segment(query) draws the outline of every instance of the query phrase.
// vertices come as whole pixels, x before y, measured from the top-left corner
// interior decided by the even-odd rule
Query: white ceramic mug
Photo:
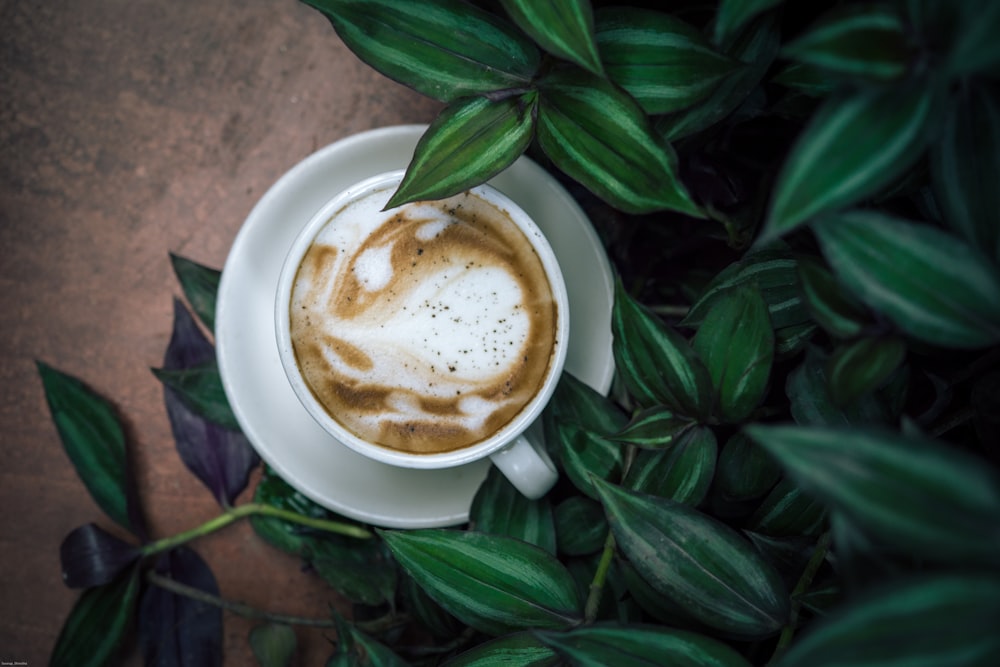
[[[364,200],[381,202],[376,209],[381,209],[399,184],[405,172],[398,170],[369,178],[337,194],[312,217],[295,239],[282,266],[275,301],[276,336],[283,369],[298,399],[317,423],[340,443],[369,458],[389,465],[418,469],[449,468],[489,457],[518,490],[529,498],[542,497],[557,480],[557,473],[545,450],[540,428],[529,428],[537,421],[555,389],[564,365],[568,346],[569,326],[569,307],[567,291],[555,254],[545,237],[531,218],[511,200],[494,188],[484,185],[471,189],[470,194],[505,214],[528,240],[544,271],[555,307],[553,341],[548,364],[531,398],[508,420],[488,435],[470,444],[450,450],[431,453],[413,453],[382,445],[359,435],[334,418],[321,402],[307,380],[298,360],[291,331],[291,306],[296,277],[305,257],[321,232],[337,222],[338,216],[353,203]],[[386,217],[405,209],[405,205],[385,212]]]

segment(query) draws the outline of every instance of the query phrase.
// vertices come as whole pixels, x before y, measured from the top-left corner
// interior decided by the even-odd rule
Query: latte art
[[[365,441],[408,452],[433,453],[462,448],[488,438],[517,415],[540,390],[556,352],[557,308],[544,267],[526,235],[500,210],[470,192],[441,201],[416,203],[381,212],[391,190],[385,189],[355,201],[334,214],[315,239],[301,262],[293,285],[289,309],[291,338],[297,363],[312,393],[333,418]]]

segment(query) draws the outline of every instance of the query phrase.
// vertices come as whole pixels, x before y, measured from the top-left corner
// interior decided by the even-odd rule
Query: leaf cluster
[[[722,0],[717,7],[681,0],[646,8],[607,2],[305,0],[327,17],[344,43],[376,70],[446,104],[419,143],[392,204],[451,195],[488,180],[527,153],[559,177],[590,213],[617,271],[612,325],[616,383],[607,397],[565,373],[543,419],[545,442],[560,472],[560,483],[544,498],[529,501],[492,470],[473,501],[468,525],[452,529],[380,530],[373,539],[306,499],[266,469],[251,505],[232,506],[256,460],[229,418],[206,337],[181,305],[163,368],[158,370],[180,455],[220,502],[222,523],[249,515],[260,537],[303,560],[355,606],[353,620],[326,618],[337,637],[329,665],[884,665],[982,666],[1000,664],[1000,421],[1000,41],[1000,3],[984,0],[797,3],[779,0]],[[107,515],[135,538],[125,540],[91,524],[67,536],[62,555],[67,584],[86,588],[56,647],[53,664],[103,664],[136,618],[145,652],[168,616],[180,645],[202,653],[188,662],[146,654],[149,664],[220,664],[221,628],[212,575],[184,543],[215,526],[179,538],[149,539],[129,485],[126,442],[110,405],[73,378],[39,364],[57,429],[85,484]],[[272,619],[249,638],[262,666],[293,664],[295,619]],[[217,272],[173,258],[189,301],[209,331]]]

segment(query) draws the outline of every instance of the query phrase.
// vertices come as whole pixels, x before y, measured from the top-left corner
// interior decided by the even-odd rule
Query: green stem
[[[819,538],[810,559],[791,594],[791,608],[789,620],[782,631],[769,664],[774,664],[789,646],[796,631],[802,605],[800,597],[807,592],[826,557],[832,540],[830,531],[826,531]]]
[[[336,627],[336,621],[332,618],[317,618],[275,613],[261,610],[241,602],[229,600],[175,580],[150,570],[145,574],[148,582],[172,593],[213,606],[249,619],[266,621],[274,623],[332,629]],[[358,621],[353,624],[364,632],[377,635],[409,623],[411,619],[407,614],[389,615],[367,621]]]
[[[252,516],[265,516],[284,520],[324,531],[361,539],[370,539],[374,535],[368,530],[359,526],[341,522],[309,517],[262,503],[248,503],[227,510],[222,514],[192,529],[180,533],[145,545],[142,550],[144,557],[166,551],[217,531],[244,518]]]
[[[590,585],[585,607],[584,624],[591,624],[596,620],[605,583],[613,561],[616,543],[613,532],[609,530],[605,542],[603,551],[597,569]]]
[[[600,560],[591,582],[584,610],[584,624],[591,624],[596,620],[605,583],[614,559],[616,543],[613,532],[609,529],[606,538]],[[633,446],[627,446],[624,451],[621,479],[624,480],[636,456],[637,448]]]

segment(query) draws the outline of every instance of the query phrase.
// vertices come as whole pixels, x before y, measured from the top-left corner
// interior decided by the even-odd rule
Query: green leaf
[[[695,425],[691,420],[675,415],[673,411],[667,407],[662,405],[651,407],[636,413],[626,426],[621,430],[610,436],[610,439],[623,444],[642,448],[655,449],[662,449],[668,447]]]
[[[631,490],[671,499],[677,502],[695,506],[701,503],[707,495],[715,474],[718,446],[714,432],[706,426],[695,426],[665,450],[638,450],[622,485]]]
[[[818,110],[797,140],[779,172],[761,242],[787,233],[821,214],[852,205],[880,191],[913,166],[925,150],[932,107],[932,91],[926,86],[892,86],[859,91],[832,97]]]
[[[835,338],[846,339],[857,337],[870,323],[871,318],[864,306],[860,303],[838,283],[832,274],[816,260],[809,258],[801,258],[798,268],[804,302],[815,321],[828,333]]]
[[[543,49],[554,56],[570,61],[597,75],[604,74],[594,37],[594,19],[589,0],[550,0],[542,3],[531,0],[500,0],[510,18]]]
[[[566,475],[578,490],[592,498],[596,497],[591,481],[592,476],[615,481],[620,479],[623,468],[623,459],[622,446],[574,422],[563,422],[557,426],[558,436],[555,445],[556,454]]]
[[[474,497],[470,511],[470,520],[477,531],[516,538],[540,547],[553,554],[556,552],[556,532],[551,501],[546,497],[535,500],[529,499],[519,492],[494,465],[489,471],[485,480]]]
[[[435,601],[466,624],[486,634],[500,635],[528,628],[562,629],[577,624],[582,620],[582,607],[575,583],[567,570],[554,556],[539,548],[511,538],[466,531],[426,529],[407,532],[379,531],[400,564]]]
[[[684,416],[705,419],[711,411],[712,381],[707,369],[687,340],[667,326],[656,316],[630,296],[618,280],[616,284],[612,318],[613,354],[617,367],[628,390],[641,405],[653,405],[662,404]]]
[[[115,658],[131,629],[139,590],[139,568],[133,568],[130,573],[107,585],[88,589],[80,595],[65,622],[56,641],[49,663],[50,667],[103,667]]]
[[[785,86],[795,91],[811,97],[825,97],[836,89],[837,83],[828,72],[818,67],[799,62],[792,62],[780,70],[771,78],[771,82]]]
[[[944,3],[951,6],[945,10],[953,12],[957,15],[956,37],[950,47],[946,60],[946,68],[956,79],[960,76],[980,74],[990,77],[996,78],[997,69],[1000,65],[1000,43],[995,39],[1000,29],[1000,5],[990,0],[966,0],[960,3]]]
[[[578,379],[569,372],[563,372],[553,396],[546,410],[545,416],[548,423],[559,422],[574,422],[589,430],[606,436],[618,432],[629,419],[616,403]],[[545,436],[548,441],[549,431]]]
[[[1000,633],[995,632],[1000,615],[1000,578],[993,574],[970,573],[937,574],[887,583],[846,604],[798,638],[775,667],[830,667],[849,664],[853,667],[880,667],[891,664],[918,667],[978,667],[995,664],[1000,656]]]
[[[376,540],[359,541],[352,538],[305,530],[299,524],[272,517],[254,516],[249,520],[257,535],[276,548],[302,558],[332,587],[351,601],[363,604],[377,605],[392,598],[396,583],[396,568],[384,545]],[[318,505],[290,486],[267,466],[254,492],[254,502],[272,506],[310,518],[351,522]]]
[[[719,416],[726,422],[737,423],[749,417],[762,401],[767,391],[775,349],[775,340],[767,304],[758,288],[741,286],[723,295],[707,313],[691,344],[704,362],[712,379]]]
[[[829,360],[828,373],[831,394],[835,402],[840,405],[849,404],[861,396],[882,386],[902,364],[906,356],[907,348],[905,341],[897,337],[884,337],[880,338],[862,338],[850,343],[842,344],[835,349]]]
[[[717,465],[716,482],[719,490],[725,499],[738,502],[762,497],[772,489],[779,480],[781,472],[777,465],[757,444],[741,433],[735,433],[722,447]]]
[[[290,626],[274,623],[263,624],[252,629],[249,636],[249,642],[254,656],[261,667],[288,667],[296,650],[297,642],[295,632]]]
[[[609,528],[601,505],[585,496],[574,495],[567,498],[556,506],[554,515],[559,553],[571,556],[579,556],[595,553],[603,547]]]
[[[867,305],[884,315],[903,331],[917,340],[950,348],[981,348],[1000,342],[1000,270],[974,247],[938,228],[890,217],[876,212],[858,210],[826,218],[816,229],[822,250],[840,281]]]
[[[726,76],[740,68],[741,64],[716,50],[699,31],[692,26],[664,12],[627,7],[609,7],[598,10],[596,38],[608,77],[634,97],[648,114],[663,114],[686,108],[706,98]]]
[[[326,16],[346,45],[362,60],[381,73],[429,97],[448,102],[463,96],[529,85],[539,65],[540,56],[534,44],[513,25],[490,13],[458,0],[438,0],[432,3],[403,3],[392,0],[302,0]]]
[[[891,431],[858,428],[848,429],[753,425],[746,432],[772,454],[801,488],[899,552],[923,559],[967,565],[976,563],[995,564],[1000,542],[1000,476],[980,460],[965,452],[919,437],[903,436]]]
[[[202,265],[170,252],[170,257],[173,269],[182,287],[185,296],[200,320],[210,331],[214,331],[216,296],[221,278],[221,271]]]
[[[644,111],[632,97],[609,81],[580,70],[559,69],[539,81],[537,136],[541,148],[557,167],[611,205],[627,213],[647,213],[660,210],[671,210],[697,217],[704,217],[701,209],[692,199],[677,173],[677,160],[672,148],[655,134]]]
[[[554,667],[561,662],[553,649],[544,644],[530,632],[521,632],[490,640],[458,655],[444,663],[444,667]]]
[[[393,600],[398,580],[397,570],[385,546],[376,540],[359,541],[348,537],[323,535],[307,540],[301,555],[322,579],[343,596],[354,603],[376,606]]]
[[[775,633],[785,622],[790,610],[788,594],[777,572],[763,560],[751,544],[730,527],[690,507],[662,498],[632,492],[595,480],[619,548],[639,573],[653,588],[675,601],[694,619],[727,635],[746,638],[760,638]]]
[[[780,4],[783,0],[721,0],[715,16],[714,31],[715,43],[722,44],[729,41],[754,18]]]
[[[810,322],[810,315],[803,302],[798,271],[798,261],[784,243],[779,242],[771,246],[750,252],[740,260],[728,266],[720,272],[707,284],[679,326],[697,328],[701,324],[710,310],[732,289],[743,286],[756,286],[767,303],[769,316],[775,331],[791,329]]]
[[[722,52],[747,66],[723,79],[709,96],[691,107],[659,118],[656,123],[656,131],[667,140],[676,141],[705,130],[720,122],[738,108],[758,86],[771,66],[780,47],[780,34],[777,23],[771,15],[763,15],[746,29],[718,44]]]
[[[78,475],[99,507],[111,518],[126,529],[135,530],[129,507],[129,476],[124,430],[112,405],[79,380],[39,361],[37,365],[51,414],[65,451],[76,469]]]
[[[749,667],[750,663],[732,648],[717,640],[692,632],[659,626],[634,624],[626,626],[622,625],[603,624],[574,629],[564,633],[535,631],[536,636],[576,667],[656,667],[664,665],[682,664],[688,667]]]
[[[827,516],[826,509],[822,502],[807,494],[797,485],[787,478],[783,478],[770,491],[747,521],[745,526],[748,530],[758,532],[771,537],[787,537],[818,534],[824,526]]]
[[[875,81],[887,81],[901,78],[908,68],[911,50],[904,29],[903,19],[889,6],[866,5],[839,6],[826,14],[803,34],[787,44],[783,50],[785,56],[801,62],[817,66],[839,74]]]
[[[367,635],[351,623],[342,618],[339,614],[333,613],[336,624],[337,640],[337,650],[327,663],[327,667],[411,667],[409,663],[384,644]]]
[[[212,422],[232,430],[239,430],[240,426],[230,406],[224,390],[218,366],[214,360],[207,363],[180,369],[153,368],[152,372],[159,380],[176,391],[181,400],[197,414]]]
[[[841,426],[885,423],[889,421],[889,412],[874,396],[866,395],[847,405],[838,405],[831,392],[827,373],[828,359],[819,349],[811,347],[806,350],[805,358],[788,376],[786,383],[786,395],[790,401],[791,414],[797,423],[803,425],[818,425]]]
[[[495,100],[488,97],[473,97],[457,99],[442,111],[421,137],[401,183],[386,205],[386,210],[411,201],[441,199],[457,194],[485,182],[511,165],[528,148],[534,133],[534,109],[537,95],[531,92]]]
[[[946,119],[942,139],[931,145],[930,163],[934,193],[942,209],[945,222],[971,244],[980,248],[989,256],[1000,262],[1000,188],[996,187],[1000,180],[1000,93],[996,86],[971,84],[964,87],[953,101]]]

